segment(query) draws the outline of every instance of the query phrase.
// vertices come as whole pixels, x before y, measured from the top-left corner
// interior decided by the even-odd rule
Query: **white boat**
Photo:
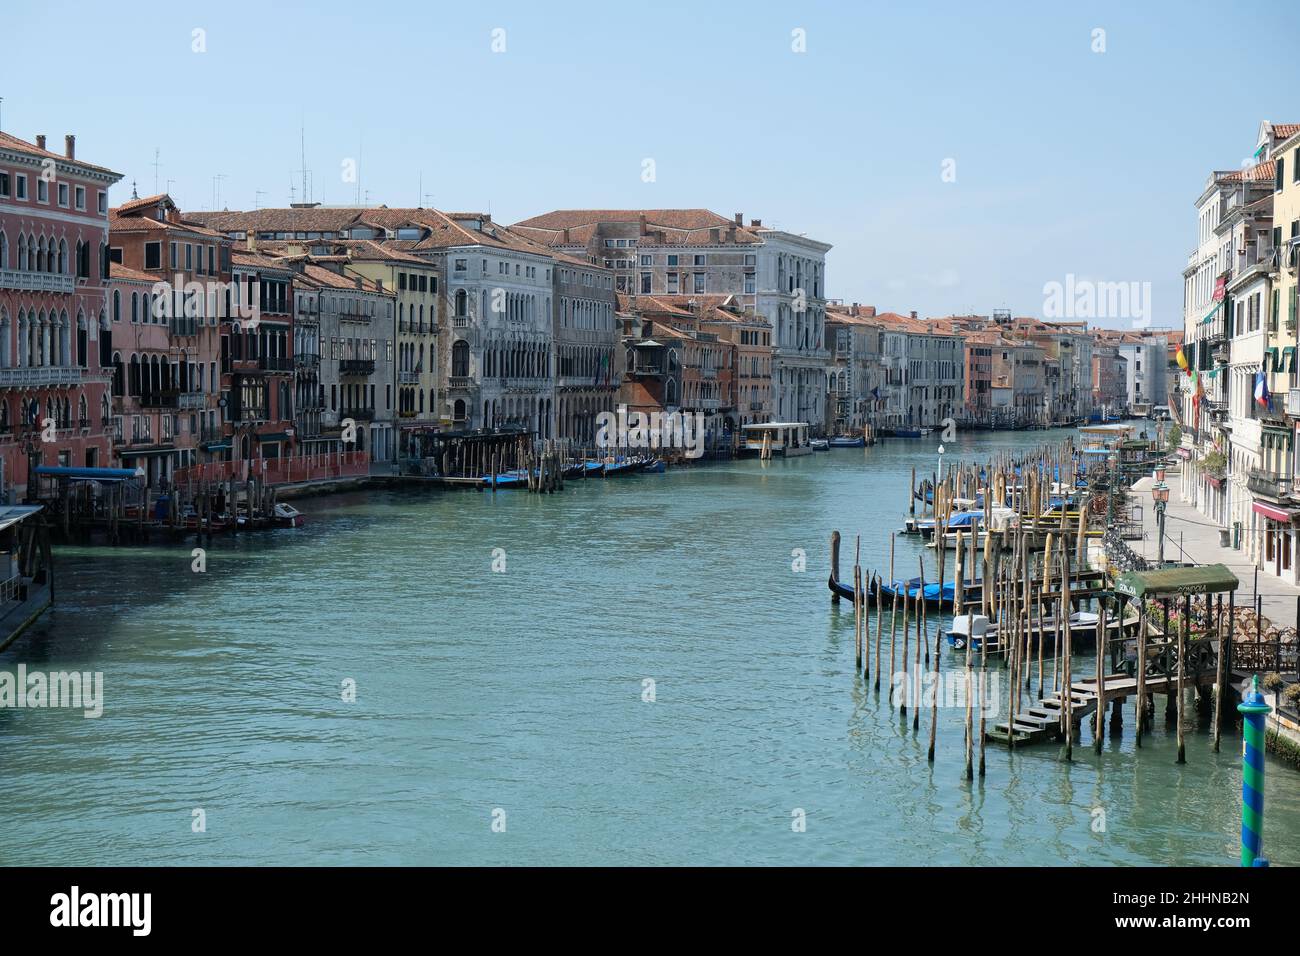
[[[998,636],[999,625],[980,614],[963,614],[954,617],[947,635],[948,645],[959,649],[964,648],[968,640],[973,640],[972,649],[980,649],[981,643],[987,642],[987,651],[996,652],[1002,649]],[[1070,614],[1069,623],[1072,641],[1089,642],[1095,639],[1098,620],[1098,614],[1085,611],[1076,611]],[[1057,634],[1055,616],[1041,620],[1032,620],[1029,625],[1031,646],[1037,647],[1041,627],[1042,639],[1046,647],[1054,647]],[[1117,631],[1119,627],[1118,619],[1108,619],[1106,631]],[[1136,616],[1131,616],[1125,623],[1130,629],[1138,623]]]
[[[305,516],[293,506],[283,503],[276,503],[274,510],[274,518],[276,525],[284,527],[301,527],[305,521]]]
[[[830,447],[828,440],[815,438],[810,440],[810,445],[814,451],[828,451]]]

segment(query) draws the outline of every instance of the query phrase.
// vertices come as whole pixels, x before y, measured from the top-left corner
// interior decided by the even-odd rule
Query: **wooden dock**
[[[1058,741],[1065,733],[1064,694],[1056,691],[1043,697],[1037,704],[1015,712],[1014,723],[1004,719],[985,734],[989,741],[1013,746]],[[1096,677],[1083,678],[1071,684],[1071,716],[1077,727],[1098,708],[1099,700],[1102,706],[1114,701],[1124,701],[1139,691],[1137,677],[1118,673],[1105,676],[1101,694],[1097,692]],[[1146,677],[1144,693],[1167,695],[1177,692],[1177,675]],[[1212,671],[1196,675],[1187,675],[1184,682],[1186,687],[1198,687],[1215,684],[1216,674]]]

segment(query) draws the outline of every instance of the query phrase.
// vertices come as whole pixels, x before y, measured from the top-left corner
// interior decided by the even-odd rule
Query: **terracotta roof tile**
[[[79,159],[68,159],[65,155],[47,150],[0,130],[0,148],[47,158],[52,158],[67,163],[81,166],[87,169],[117,177],[120,181],[122,175],[104,167],[92,164]]]

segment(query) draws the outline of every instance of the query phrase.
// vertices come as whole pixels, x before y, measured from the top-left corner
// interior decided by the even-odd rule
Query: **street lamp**
[[[1169,487],[1161,481],[1152,487],[1152,495],[1154,500],[1157,520],[1157,531],[1158,537],[1157,560],[1161,567],[1164,562],[1165,514],[1166,504],[1169,498]]]

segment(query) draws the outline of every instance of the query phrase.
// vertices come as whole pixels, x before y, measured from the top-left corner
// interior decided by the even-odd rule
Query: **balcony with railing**
[[[470,321],[468,315],[454,315],[452,322],[454,328],[468,328]]]
[[[112,374],[106,371],[98,372],[75,366],[46,366],[39,367],[0,368],[0,387],[55,386],[75,386],[92,383],[108,383]]]
[[[142,395],[137,399],[141,408],[177,408],[179,401],[179,392],[175,390],[166,390],[158,392],[154,392]]]
[[[1279,502],[1290,495],[1293,487],[1293,480],[1292,476],[1262,469],[1251,469],[1247,481],[1247,489],[1256,496]]]
[[[177,408],[184,410],[193,410],[205,408],[206,393],[198,391],[178,392],[178,397]]]
[[[1300,388],[1290,388],[1287,394],[1285,408],[1288,416],[1300,418]]]
[[[470,376],[451,376],[448,380],[448,385],[449,389],[458,390],[468,390],[474,388],[475,384]]]
[[[360,359],[354,358],[340,360],[339,365],[339,371],[341,375],[372,375],[375,370],[375,361],[372,359]]]
[[[320,357],[317,353],[299,352],[294,355],[293,362],[295,367],[300,369],[313,368],[318,368],[320,363]]]
[[[293,366],[293,360],[287,356],[277,356],[261,355],[258,359],[258,369],[265,371],[291,371]]]
[[[399,384],[419,384],[420,372],[409,371],[399,371]]]
[[[349,407],[345,406],[340,408],[339,413],[340,421],[347,418],[350,418],[356,421],[373,421],[376,415],[376,409],[367,407]]]
[[[71,293],[75,291],[75,278],[70,275],[21,270],[0,269],[0,288],[39,292]]]
[[[341,311],[336,315],[340,321],[368,324],[372,322],[373,317],[366,313],[353,309],[354,310]]]

